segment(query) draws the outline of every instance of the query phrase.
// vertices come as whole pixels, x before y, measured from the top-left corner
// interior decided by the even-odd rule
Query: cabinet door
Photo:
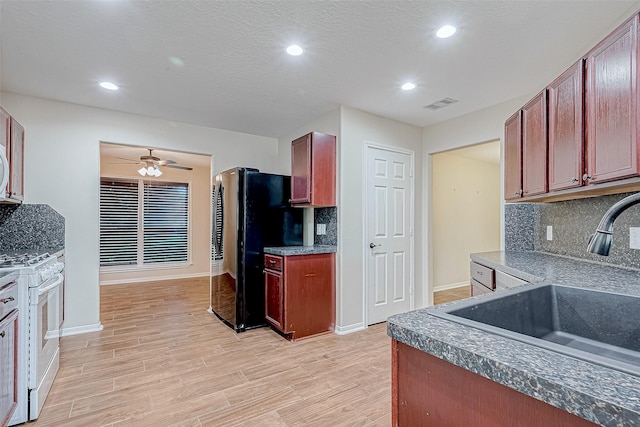
[[[589,184],[613,180],[638,175],[637,124],[637,86],[638,16],[636,15],[604,40],[587,55],[586,73],[587,77],[586,99],[587,109],[587,173],[589,177]]]
[[[548,88],[548,96],[549,110],[548,117],[549,133],[548,137],[549,145],[549,191],[578,187],[583,184],[582,177],[584,169],[584,155],[583,132],[584,125],[583,102],[584,87],[583,72],[583,61],[580,60],[553,82]]]
[[[5,320],[0,323],[0,426],[5,426],[9,421],[17,405],[17,315],[18,311],[14,310]]]
[[[519,199],[522,194],[522,183],[521,179],[522,159],[522,152],[521,111],[518,111],[505,122],[504,153],[504,196],[505,200],[510,200]]]
[[[283,327],[284,321],[283,323],[284,308],[283,277],[282,273],[265,269],[265,314],[266,320],[270,322],[275,327],[284,332]]]
[[[7,154],[7,149],[9,144],[10,136],[10,131],[11,117],[4,109],[0,107],[0,146],[5,147],[5,154]]]
[[[547,127],[546,90],[534,97],[522,110],[522,163],[523,161],[522,173],[523,197],[547,193]]]
[[[292,167],[291,178],[291,203],[295,204],[306,203],[311,203],[311,133],[292,142],[291,155],[291,163]]]
[[[310,336],[334,330],[335,324],[335,253],[314,254],[285,257],[284,281],[285,303],[284,327],[286,332],[292,332],[294,339]]]
[[[10,157],[10,169],[9,190],[11,194],[10,198],[22,201],[24,194],[24,182],[23,178],[24,164],[24,128],[13,118],[11,118],[11,124]]]

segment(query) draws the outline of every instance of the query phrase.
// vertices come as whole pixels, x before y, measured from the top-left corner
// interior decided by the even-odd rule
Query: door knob
[[[370,243],[369,247],[372,249],[376,247],[381,246],[380,244],[377,245],[373,243]]]

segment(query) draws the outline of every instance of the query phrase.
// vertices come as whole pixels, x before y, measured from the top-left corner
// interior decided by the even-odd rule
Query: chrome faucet
[[[587,249],[590,252],[608,257],[612,241],[613,230],[614,222],[620,214],[628,208],[636,204],[640,203],[640,192],[635,194],[625,197],[610,207],[602,218],[595,233],[590,237]]]

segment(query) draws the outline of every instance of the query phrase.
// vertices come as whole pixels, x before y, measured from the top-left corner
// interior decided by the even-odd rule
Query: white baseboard
[[[352,333],[358,331],[366,329],[364,322],[360,322],[355,324],[344,326],[340,326],[336,325],[335,329],[335,333],[338,335],[344,335]]]
[[[103,326],[99,321],[98,323],[90,325],[77,326],[77,327],[62,328],[60,332],[60,336],[65,337],[63,336],[68,336],[86,333],[93,332],[97,332],[103,330]]]
[[[471,286],[469,281],[464,281],[466,282],[461,282],[442,285],[437,286],[433,288],[433,292],[437,292],[442,291],[453,289],[466,286],[467,287]]]
[[[145,282],[152,282],[166,280],[184,279],[191,278],[205,277],[209,277],[209,274],[197,273],[186,275],[175,275],[167,276],[149,277],[137,278],[114,280],[108,280],[100,281],[99,286],[105,286],[121,284],[125,284]]]

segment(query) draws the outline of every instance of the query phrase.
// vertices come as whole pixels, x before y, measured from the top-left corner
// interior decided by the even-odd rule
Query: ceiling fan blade
[[[117,159],[124,160],[125,160],[137,163],[139,162],[139,159],[133,159],[123,158],[115,156],[112,157]]]
[[[193,170],[193,168],[191,167],[184,166],[172,164],[169,164],[165,167],[178,169],[185,170]]]
[[[154,163],[158,164],[156,165],[162,166],[174,164],[178,163],[172,160],[161,160]]]

